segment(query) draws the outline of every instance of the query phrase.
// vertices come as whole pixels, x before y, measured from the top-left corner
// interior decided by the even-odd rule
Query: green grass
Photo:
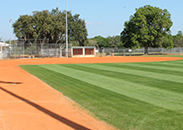
[[[153,55],[150,54],[148,55],[143,55],[143,57],[183,57],[183,55],[155,55],[151,54]]]
[[[75,101],[95,115],[95,116],[120,129],[125,130],[133,129],[138,130],[178,130],[183,129],[183,122],[182,124],[183,116],[183,60],[178,61],[159,62],[137,63],[119,63],[97,64],[77,64],[43,65],[22,65],[21,67],[32,74],[36,76],[54,88]]]

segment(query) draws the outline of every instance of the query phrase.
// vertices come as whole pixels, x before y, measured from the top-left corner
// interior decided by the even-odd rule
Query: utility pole
[[[68,58],[68,26],[67,13],[67,0],[65,0],[66,12],[66,58]]]

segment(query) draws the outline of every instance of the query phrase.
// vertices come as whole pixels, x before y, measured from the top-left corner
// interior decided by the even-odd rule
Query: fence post
[[[50,57],[50,53],[49,44],[47,42],[47,49],[48,57]]]
[[[180,47],[180,55],[182,52],[182,47]]]
[[[60,46],[60,57],[62,57],[62,50]]]
[[[96,47],[94,45],[94,54],[96,57]]]
[[[181,47],[179,47],[179,52],[181,56]]]
[[[150,54],[149,53],[149,46],[147,49],[147,54],[146,55]]]
[[[17,46],[17,45],[16,43],[15,50],[15,58],[16,60],[16,56],[17,50],[16,52]]]
[[[104,49],[106,48],[103,48],[102,51],[102,56],[104,56]]]
[[[1,60],[3,58],[2,51],[2,45],[1,48]]]
[[[24,57],[25,53],[25,49],[24,40],[23,42],[23,59]]]

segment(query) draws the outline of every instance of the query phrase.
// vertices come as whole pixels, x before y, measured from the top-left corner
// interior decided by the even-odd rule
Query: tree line
[[[183,34],[180,30],[177,35],[173,36],[172,37],[170,29],[173,24],[171,20],[171,14],[165,9],[163,10],[157,7],[149,6],[151,5],[146,5],[146,6],[138,8],[135,13],[131,16],[128,22],[127,20],[124,24],[124,28],[122,32],[120,34],[120,40],[119,44],[117,41],[119,40],[115,40],[114,39],[118,39],[118,37],[113,38],[113,39],[109,38],[103,38],[99,36],[93,39],[97,41],[97,45],[100,47],[111,47],[128,48],[137,49],[135,48],[140,48],[144,47],[147,52],[144,53],[148,53],[147,48],[150,47],[158,47],[173,48],[174,46],[178,47],[182,47],[183,45]],[[115,42],[110,42],[113,41]]]
[[[67,12],[68,18],[68,39],[70,44],[71,42],[73,46],[93,46],[100,47],[123,48],[133,48],[131,49],[146,47],[144,48],[153,47],[163,47],[167,48],[178,47],[183,47],[183,34],[180,30],[177,35],[172,36],[170,29],[173,24],[171,20],[171,14],[165,9],[163,10],[157,7],[149,6],[151,5],[146,5],[146,6],[138,8],[135,13],[131,16],[129,20],[124,23],[124,28],[120,35],[105,38],[101,36],[96,36],[93,38],[87,38],[88,34],[87,32],[85,20],[81,19],[79,14],[72,15],[70,11]],[[57,8],[50,11],[46,10],[40,11],[35,11],[30,15],[24,15],[20,16],[18,20],[13,24],[14,32],[17,38],[26,40],[27,39],[38,39],[40,43],[44,43],[46,41],[49,43],[66,43],[66,18],[65,20],[66,13],[65,11],[61,12]]]
[[[183,32],[182,31],[178,31],[177,35],[174,35],[173,38],[174,46],[177,47],[183,47]]]
[[[88,39],[88,44],[86,45],[90,45],[98,47],[103,47],[106,48],[104,47],[108,48],[106,47],[111,48],[134,48],[130,46],[131,47],[127,47],[123,45],[125,44],[121,42],[121,38],[120,35],[116,35],[118,36],[114,36],[112,37],[108,36],[107,38],[100,36],[96,36],[93,38]],[[171,47],[183,47],[183,32],[181,31],[177,31],[179,32],[175,35],[173,35],[169,34],[169,37],[171,37],[173,41],[173,46]],[[159,46],[162,47],[164,46]]]

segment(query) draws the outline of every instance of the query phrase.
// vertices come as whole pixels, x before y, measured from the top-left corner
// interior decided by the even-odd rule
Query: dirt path
[[[90,129],[95,130],[109,130],[114,128],[111,126],[90,116],[84,111],[79,108],[78,105],[71,100],[55,90],[37,78],[31,75],[19,67],[18,65],[27,64],[51,64],[74,63],[97,63],[132,62],[142,62],[157,61],[178,60],[182,58],[168,57],[97,57],[95,58],[54,58],[32,59],[28,59],[8,60],[0,61],[0,130],[71,130],[73,129],[86,130]]]

